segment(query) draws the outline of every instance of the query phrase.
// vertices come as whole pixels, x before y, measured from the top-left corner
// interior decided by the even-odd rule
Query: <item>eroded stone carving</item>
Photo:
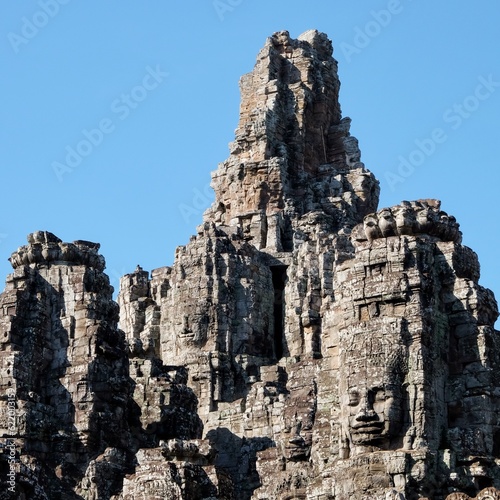
[[[81,240],[76,241],[72,243],[65,243],[51,233],[44,231],[38,231],[28,236],[29,245],[20,248],[14,252],[9,260],[14,268],[26,265],[39,263],[41,264],[58,261],[80,265],[84,265],[103,271],[105,266],[103,257],[98,254],[99,244]]]
[[[415,202],[403,202],[398,206],[390,208],[385,208],[374,214],[369,214],[364,217],[364,231],[366,238],[370,241],[381,237],[426,234],[436,237],[445,241],[461,242],[462,236],[455,218],[440,210],[440,202],[437,200],[419,200]]]
[[[12,492],[16,498],[114,498],[122,492],[124,477],[134,471],[135,456],[143,448],[157,448],[161,440],[176,439],[188,446],[190,440],[202,437],[202,423],[197,414],[197,397],[185,384],[187,377],[184,367],[165,367],[151,349],[147,352],[135,343],[126,344],[124,332],[117,328],[118,306],[113,300],[108,277],[103,273],[104,259],[97,253],[98,245],[87,242],[64,243],[50,233],[38,232],[28,236],[28,245],[20,248],[11,260],[14,270],[0,299],[1,378],[0,423],[2,438],[2,472],[7,468],[6,451],[14,450],[15,479],[14,490],[9,492],[6,472],[1,479],[7,497]],[[178,498],[197,498],[184,493],[201,482],[215,488],[203,471],[183,462],[176,466],[174,478],[183,477]],[[159,474],[166,474],[173,466],[174,450],[160,462]],[[27,265],[19,263],[18,256],[29,256]],[[69,248],[72,255],[62,253]]]
[[[416,200],[377,211],[379,184],[362,163],[357,140],[349,134],[350,119],[341,115],[336,62],[327,36],[312,29],[294,40],[284,31],[269,37],[252,72],[242,78],[240,119],[229,157],[212,176],[216,198],[190,242],[177,249],[173,265],[148,272],[139,267],[122,278],[118,297],[120,320],[97,244],[86,242],[63,243],[51,233],[37,232],[10,258],[14,270],[0,299],[0,386],[16,393],[20,425],[14,433],[8,426],[9,399],[0,395],[1,472],[7,470],[7,443],[15,443],[19,493],[32,498],[162,498],[192,500],[306,499],[323,500],[498,498],[500,485],[500,340],[494,325],[499,312],[492,292],[480,286],[477,254],[462,244],[458,223],[441,209],[439,200]]]
[[[353,453],[365,453],[374,449],[393,449],[402,447],[402,436],[409,420],[405,414],[408,410],[408,399],[405,388],[405,381],[408,369],[408,349],[399,336],[386,331],[382,337],[367,335],[363,328],[342,333],[342,350],[340,363],[339,384],[343,438],[344,442],[341,448],[341,458],[347,458]]]

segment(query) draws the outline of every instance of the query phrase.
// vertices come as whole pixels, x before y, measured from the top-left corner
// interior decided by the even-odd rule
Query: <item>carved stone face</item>
[[[423,207],[418,209],[416,214],[417,224],[417,232],[422,233],[427,233],[432,225],[432,214],[431,210],[427,207]]]
[[[382,384],[364,384],[365,380],[360,380],[360,384],[349,389],[343,407],[344,421],[347,425],[352,445],[371,445],[382,446],[384,441],[396,436],[401,428],[403,415],[401,393],[397,386],[390,386]]]
[[[409,207],[403,206],[397,211],[396,218],[396,223],[398,234],[403,235],[413,235],[416,224],[416,218],[413,210]]]
[[[404,385],[407,353],[399,338],[386,332],[386,336],[367,335],[361,330],[357,332],[349,332],[345,339],[345,350],[341,359],[339,383],[341,410],[340,416],[341,430],[341,441],[340,456],[344,458],[378,449],[395,449],[402,445],[402,433],[406,416],[406,401]]]
[[[364,222],[364,230],[367,237],[368,241],[371,241],[380,237],[381,235],[376,214],[370,214],[365,217]]]
[[[383,209],[378,215],[379,229],[380,227],[381,232],[384,237],[395,235],[395,231],[396,225],[394,217],[392,213],[389,209]]]

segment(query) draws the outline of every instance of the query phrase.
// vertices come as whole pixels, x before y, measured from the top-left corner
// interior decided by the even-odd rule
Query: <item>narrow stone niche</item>
[[[290,227],[286,228],[281,228],[280,230],[280,234],[281,250],[284,252],[292,252],[293,250],[293,235]]]
[[[285,350],[284,345],[285,341],[284,332],[285,308],[285,295],[284,291],[287,280],[287,266],[283,265],[270,266],[274,293],[274,305],[273,309],[274,319],[274,352],[275,356],[278,360],[282,358]]]

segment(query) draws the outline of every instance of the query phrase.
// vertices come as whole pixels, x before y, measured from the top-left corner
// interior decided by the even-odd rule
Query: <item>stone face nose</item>
[[[374,411],[373,407],[372,394],[366,394],[362,399],[359,406],[359,410],[354,419],[359,422],[366,422],[379,420],[377,413]]]
[[[377,421],[379,420],[378,416],[373,409],[367,405],[362,407],[355,417],[356,421],[362,422]]]

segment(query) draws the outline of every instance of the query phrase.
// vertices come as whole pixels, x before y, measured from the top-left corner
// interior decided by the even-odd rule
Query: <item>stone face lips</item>
[[[325,35],[312,30],[293,40],[286,31],[269,37],[252,72],[242,78],[240,119],[229,157],[212,176],[216,199],[188,244],[177,249],[173,265],[148,272],[139,267],[120,281],[119,314],[97,245],[87,242],[64,243],[50,233],[36,232],[11,258],[14,270],[0,299],[1,379],[3,394],[16,394],[19,426],[9,427],[10,396],[0,399],[3,452],[0,464],[7,473],[9,446],[14,441],[18,463],[18,492],[33,498],[65,497],[69,498],[270,499],[391,499],[500,498],[500,340],[494,325],[499,313],[493,293],[478,284],[480,272],[476,253],[462,245],[458,222],[442,210],[438,200],[416,200],[377,211],[379,184],[361,162],[357,140],[349,134],[350,119],[342,117],[338,100],[339,83],[331,43]]]

